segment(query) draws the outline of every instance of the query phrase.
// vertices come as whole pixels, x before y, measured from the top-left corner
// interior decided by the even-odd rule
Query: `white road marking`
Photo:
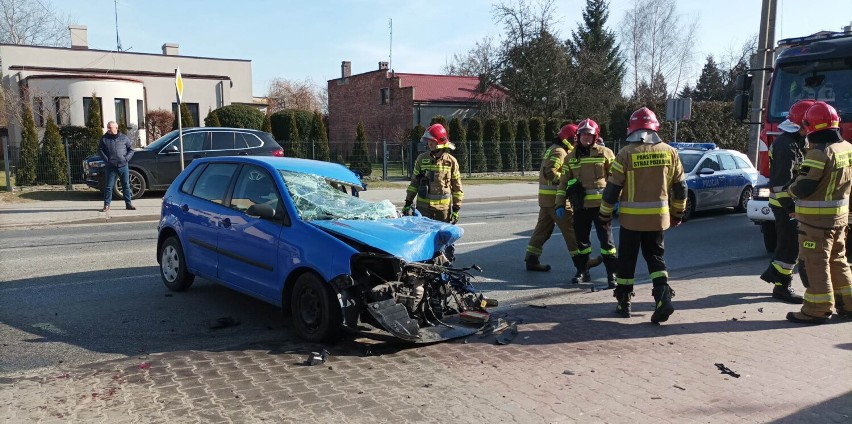
[[[480,225],[484,225],[487,223],[483,222],[468,222],[470,223],[465,223],[455,224],[458,226],[467,226]]]

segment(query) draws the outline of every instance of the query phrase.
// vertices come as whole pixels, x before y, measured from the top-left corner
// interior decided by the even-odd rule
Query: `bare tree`
[[[486,36],[480,41],[476,42],[475,46],[467,52],[463,54],[454,54],[451,60],[443,66],[442,71],[445,75],[472,76],[478,77],[484,75],[490,81],[494,81],[498,73],[499,51],[494,39],[492,36]]]
[[[644,82],[648,85],[659,73],[669,84],[668,92],[677,92],[686,71],[692,62],[694,52],[695,36],[698,24],[697,16],[685,24],[682,15],[678,14],[676,0],[640,0],[635,2],[633,8],[625,12],[621,25],[621,43],[624,47],[626,63],[630,67],[633,77],[634,95],[638,93],[640,85]]]
[[[304,81],[292,81],[281,78],[275,78],[270,83],[267,92],[270,114],[285,109],[295,109],[311,111],[322,111],[324,102],[327,106],[327,100],[323,100],[323,90],[315,85],[311,79],[307,79]]]
[[[70,35],[67,28],[71,19],[66,15],[61,14],[56,11],[48,0],[0,0],[0,43],[27,45],[66,46],[70,44]]]

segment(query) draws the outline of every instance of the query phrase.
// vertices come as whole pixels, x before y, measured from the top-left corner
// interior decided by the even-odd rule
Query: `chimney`
[[[162,49],[163,55],[174,56],[180,55],[179,54],[179,44],[175,43],[166,43],[162,45]]]
[[[378,62],[379,70],[388,70],[389,66],[388,62],[381,61],[383,62]]]
[[[347,78],[351,76],[351,62],[349,61],[342,61],[341,66],[341,78]]]
[[[88,49],[87,32],[87,27],[80,25],[70,25],[68,28],[70,32],[71,46],[72,49]]]

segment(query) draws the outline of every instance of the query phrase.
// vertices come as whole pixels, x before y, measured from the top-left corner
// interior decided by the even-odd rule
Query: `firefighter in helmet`
[[[800,100],[791,106],[786,122],[780,123],[779,128],[783,131],[771,144],[769,150],[770,165],[769,184],[771,192],[769,203],[775,219],[775,227],[777,243],[773,258],[767,268],[759,277],[764,281],[774,284],[773,297],[789,303],[799,304],[803,302],[802,298],[792,287],[792,275],[799,251],[796,221],[789,217],[787,211],[792,205],[792,200],[785,191],[796,176],[805,156],[805,130],[802,124],[805,112],[814,104],[816,100]],[[805,270],[800,264],[800,274],[805,282],[807,281]]]
[[[847,318],[852,316],[852,273],[846,261],[846,239],[849,210],[850,192],[852,188],[852,145],[841,137],[839,126],[840,119],[836,110],[829,104],[820,101],[814,103],[805,113],[803,121],[809,148],[796,178],[786,191],[795,202],[794,215],[799,222],[799,256],[806,264],[808,282],[800,312],[787,313],[787,319],[792,322],[808,324],[819,324],[827,322],[835,308],[837,314]]]
[[[527,271],[541,271],[545,272],[551,269],[550,265],[540,263],[540,258],[543,246],[552,234],[554,227],[558,226],[569,252],[572,257],[576,256],[579,252],[573,226],[573,216],[571,206],[564,201],[566,197],[562,196],[562,203],[557,203],[557,185],[565,169],[563,165],[568,154],[574,148],[573,143],[576,135],[577,125],[568,124],[563,126],[553,143],[544,153],[541,164],[539,178],[538,204],[540,208],[536,225],[526,250],[525,262]],[[561,208],[563,212],[561,217],[556,216],[556,208]]]
[[[557,208],[556,213],[559,218],[566,212],[563,206],[567,196],[574,210],[573,223],[579,252],[572,257],[577,271],[572,281],[574,284],[591,279],[588,270],[588,263],[592,248],[590,236],[593,224],[600,243],[600,250],[607,275],[608,288],[615,289],[616,250],[612,235],[611,222],[602,222],[599,218],[599,209],[603,192],[610,174],[611,163],[615,158],[615,154],[600,142],[600,127],[593,119],[585,119],[578,124],[577,134],[578,142],[574,150],[570,152],[558,187],[556,200]]]
[[[428,151],[421,154],[415,160],[412,180],[407,189],[405,204],[402,211],[405,216],[413,214],[414,202],[416,198],[416,209],[422,216],[440,221],[456,224],[459,219],[459,213],[463,199],[461,176],[457,160],[448,151],[456,148],[448,138],[446,129],[440,124],[433,124],[424,133],[421,140],[426,142]]]
[[[654,112],[644,106],[630,116],[626,146],[620,150],[611,166],[612,173],[607,182],[600,208],[600,218],[604,223],[611,220],[615,203],[620,202],[619,256],[614,294],[618,303],[615,311],[623,317],[630,317],[635,268],[640,248],[646,261],[653,286],[652,292],[655,302],[655,309],[651,317],[653,323],[665,322],[674,311],[671,299],[674,294],[669,285],[664,257],[664,240],[663,233],[666,229],[680,225],[686,204],[687,190],[684,174],[677,150],[662,142],[657,133],[660,125]]]

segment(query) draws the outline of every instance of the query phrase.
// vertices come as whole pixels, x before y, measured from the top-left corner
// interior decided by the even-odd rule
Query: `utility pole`
[[[751,67],[755,69],[761,69],[753,73],[751,122],[762,123],[762,119],[766,85],[766,69],[773,65],[775,37],[775,24],[777,5],[777,0],[762,0],[762,5],[760,27],[758,38],[758,49],[751,59]],[[748,155],[754,165],[758,166],[758,157],[762,124],[755,124],[750,126],[748,149]]]

